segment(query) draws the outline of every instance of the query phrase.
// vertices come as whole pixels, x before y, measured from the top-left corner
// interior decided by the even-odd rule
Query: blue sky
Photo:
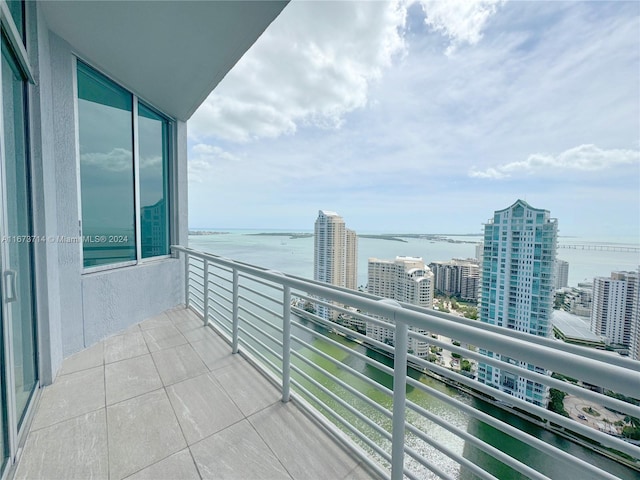
[[[640,237],[640,2],[405,1],[385,2],[325,2],[293,0],[224,79],[189,122],[189,214],[191,227],[312,229],[319,208],[340,212],[350,228],[363,232],[477,233],[494,212],[523,197],[535,208],[547,208],[558,219],[561,235]]]

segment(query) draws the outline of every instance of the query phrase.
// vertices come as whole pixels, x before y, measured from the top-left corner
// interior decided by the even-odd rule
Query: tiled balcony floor
[[[241,356],[231,354],[229,346],[188,309],[180,308],[165,312],[85,350],[66,360],[54,384],[44,389],[16,473],[17,479],[277,479],[371,479],[371,474],[292,403],[282,404],[279,391]]]

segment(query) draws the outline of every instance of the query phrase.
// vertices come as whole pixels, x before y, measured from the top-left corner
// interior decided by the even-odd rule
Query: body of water
[[[221,230],[227,234],[190,236],[189,241],[190,247],[264,267],[308,278],[313,278],[313,237],[298,238],[292,239],[286,236],[256,235],[265,232],[248,230]],[[475,258],[475,244],[483,238],[479,235],[475,237],[450,237],[450,239],[472,243],[452,243],[413,238],[405,238],[406,242],[366,238],[358,238],[358,285],[367,285],[367,260],[371,257],[382,259],[393,259],[397,256],[411,256],[422,257],[427,264],[434,261],[445,261],[455,258]],[[610,276],[611,271],[624,270],[637,270],[640,263],[640,252],[625,252],[586,250],[573,250],[560,248],[558,252],[558,258],[569,262],[569,286],[577,286],[578,282],[591,281],[597,276]],[[559,244],[587,244],[639,247],[640,243],[637,239],[595,239],[572,237],[561,238]]]

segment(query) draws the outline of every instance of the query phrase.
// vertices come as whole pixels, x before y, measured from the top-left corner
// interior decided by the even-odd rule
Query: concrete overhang
[[[131,91],[172,117],[185,121],[190,117],[227,73],[285,7],[288,1],[237,1],[60,1],[38,2],[50,30],[68,42],[79,56],[109,75]]]

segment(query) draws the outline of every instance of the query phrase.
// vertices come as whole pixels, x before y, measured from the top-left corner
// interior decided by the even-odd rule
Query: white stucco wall
[[[42,383],[47,384],[51,382],[64,358],[144,319],[184,302],[184,287],[182,259],[172,258],[159,259],[138,265],[87,274],[83,273],[81,245],[72,243],[47,243],[37,245],[35,250],[38,323],[41,375]],[[34,233],[39,235],[77,237],[79,233],[79,179],[76,152],[76,131],[73,84],[75,76],[73,46],[48,30],[40,16],[37,35],[35,30],[30,32],[30,40],[37,43],[30,50],[37,65],[37,86],[31,86],[32,182],[34,205]],[[176,145],[177,161],[174,166],[171,182],[171,197],[176,210],[172,220],[172,243],[187,244],[187,193],[186,124],[178,121]],[[100,59],[86,59],[99,64]]]

